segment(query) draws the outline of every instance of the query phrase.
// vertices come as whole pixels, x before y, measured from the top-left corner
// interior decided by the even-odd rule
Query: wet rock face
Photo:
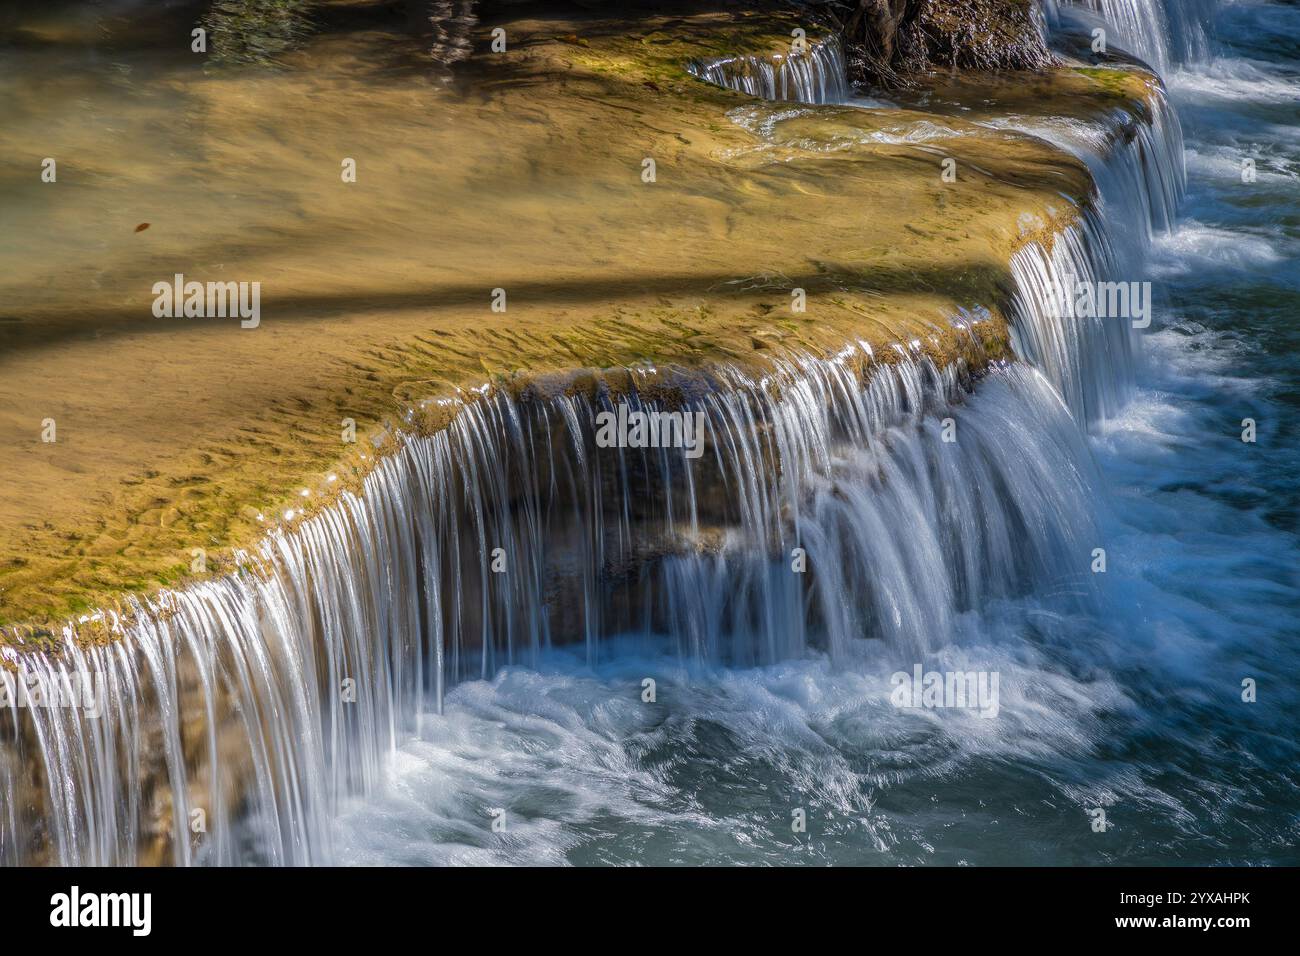
[[[906,83],[908,77],[939,66],[982,70],[1039,69],[1052,63],[1032,0],[858,0],[854,11],[846,16],[827,6],[827,18],[841,27],[849,50],[850,68],[856,80],[876,85],[892,86]]]

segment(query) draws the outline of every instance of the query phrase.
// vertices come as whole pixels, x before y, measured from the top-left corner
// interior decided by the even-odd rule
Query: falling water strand
[[[741,56],[705,61],[693,61],[685,67],[691,75],[719,86],[769,100],[789,101],[807,104],[836,104],[846,102],[850,96],[845,59],[840,41],[834,36],[808,44],[806,51],[768,57],[754,56]]]
[[[1042,0],[1050,23],[1059,26],[1065,14],[1083,12],[1089,24],[1098,19],[1112,31],[1108,41],[1145,61],[1163,75],[1176,65],[1203,61],[1208,58],[1210,43],[1210,27],[1218,0]]]
[[[1124,228],[1114,230],[1113,241],[1124,245],[1123,254],[1144,255],[1152,236],[1172,230],[1186,183],[1182,128],[1161,86],[1157,85],[1150,90],[1142,116],[1131,110],[1117,108],[1100,117],[1089,119],[1033,117],[1015,114],[993,120],[990,125],[1030,133],[1056,144],[1086,162],[1093,177],[1099,214],[1107,222],[1123,221]]]
[[[1046,375],[1079,421],[1088,424],[1115,416],[1128,402],[1135,388],[1139,352],[1136,328],[1149,319],[1132,314],[1136,296],[1142,296],[1141,276],[1132,271],[1143,264],[1154,234],[1172,229],[1185,185],[1181,127],[1162,90],[1157,85],[1149,95],[1145,117],[1121,109],[1095,120],[1036,121],[1013,115],[996,124],[1031,132],[1060,146],[1087,162],[1095,185],[1094,199],[1081,213],[1077,223],[1057,232],[1048,243],[1029,241],[1012,256],[1011,269],[1016,281],[1010,303],[1012,345],[1016,354]],[[1113,314],[1099,307],[1095,315],[1071,307],[1083,285],[1096,304],[1128,301],[1127,314]]]

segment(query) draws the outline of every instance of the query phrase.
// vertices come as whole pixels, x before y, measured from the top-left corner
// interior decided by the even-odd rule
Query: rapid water
[[[1016,349],[1032,364],[998,367],[980,380],[903,355],[864,383],[864,351],[780,366],[764,381],[727,371],[707,382],[647,369],[622,391],[591,387],[467,398],[448,431],[410,441],[337,506],[271,535],[243,573],[101,621],[119,638],[17,663],[52,684],[78,673],[104,675],[110,709],[96,720],[75,709],[9,709],[0,756],[0,859],[87,862],[453,863],[457,862],[1296,863],[1295,637],[1299,629],[1294,352],[1297,346],[1295,66],[1272,58],[1300,35],[1295,6],[1235,5],[1219,14],[1220,56],[1200,61],[1169,24],[1155,46],[1185,132],[1190,184],[1181,219],[1177,119],[1161,111],[1121,149],[1104,149],[1095,129],[1039,131],[1090,160],[1102,191],[1097,211],[1047,249],[1030,246],[1014,262]],[[1140,337],[1124,323],[1070,325],[1052,317],[1041,293],[1065,276],[1160,279],[1158,316]],[[593,417],[617,404],[703,413],[708,436],[704,458],[598,448]],[[891,675],[916,667],[998,674],[997,713],[895,707]],[[826,101],[829,80],[809,74],[799,95]],[[1257,155],[1258,179],[1247,189],[1236,172],[1245,153]],[[169,844],[162,832],[189,832],[200,809],[205,832]],[[1240,442],[1241,418],[1259,421],[1259,442]],[[1258,703],[1241,701],[1242,678],[1258,681]],[[1093,832],[1094,810],[1105,809],[1111,829]],[[149,792],[133,784],[144,776],[167,782]],[[32,791],[48,812],[24,815]]]

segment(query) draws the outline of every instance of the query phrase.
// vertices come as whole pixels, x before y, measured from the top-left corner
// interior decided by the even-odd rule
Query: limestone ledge
[[[405,431],[439,429],[462,401],[486,390],[590,389],[647,366],[706,377],[722,364],[759,371],[784,354],[828,355],[863,341],[884,361],[901,349],[971,366],[1010,356],[1004,315],[1011,252],[1029,240],[1046,243],[1087,204],[1092,185],[1082,164],[1037,139],[981,126],[949,111],[800,107],[756,101],[687,76],[687,60],[778,54],[799,22],[784,12],[747,12],[672,18],[507,21],[508,52],[475,55],[448,86],[413,68],[374,76],[374,60],[398,42],[381,32],[319,37],[272,75],[252,68],[169,76],[163,83],[200,121],[201,157],[174,156],[188,174],[161,188],[152,155],[119,148],[94,154],[93,130],[66,130],[68,155],[98,155],[76,207],[52,203],[34,241],[30,269],[8,271],[4,291],[17,324],[0,325],[5,351],[0,434],[12,464],[0,524],[0,625],[12,647],[50,649],[69,621],[80,640],[104,640],[94,608],[124,608],[128,597],[187,585],[192,548],[206,550],[208,576],[230,573],[236,558],[289,511],[300,521],[360,482]],[[263,322],[258,331],[151,317],[148,291],[160,273],[209,277],[215,260],[223,277],[263,279]],[[1066,68],[1035,77],[1026,110],[1104,115],[1121,105],[1141,116],[1150,79],[1136,72]],[[85,265],[51,246],[89,219],[102,218],[106,237],[90,283]],[[126,137],[154,129],[153,104],[123,106]],[[61,403],[59,444],[40,444],[31,425]],[[358,154],[359,182],[340,184],[337,157]],[[987,317],[969,335],[952,320],[973,310]],[[342,419],[357,422],[358,443],[340,443]],[[958,160],[957,183],[940,180],[943,158]],[[491,289],[507,289],[507,312],[490,310]],[[945,78],[945,95],[961,99],[965,77]],[[806,312],[791,311],[792,289],[806,290]],[[982,79],[971,77],[971,103],[986,102]],[[655,159],[655,182],[643,182],[644,158]],[[125,227],[149,218],[147,233]]]

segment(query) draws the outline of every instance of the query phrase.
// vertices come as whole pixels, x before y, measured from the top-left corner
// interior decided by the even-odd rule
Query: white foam
[[[1217,269],[1241,271],[1276,265],[1285,258],[1275,245],[1280,240],[1264,231],[1215,226],[1192,220],[1183,220],[1172,233],[1157,237],[1153,245],[1152,272],[1154,277],[1174,282],[1179,276],[1202,272],[1207,269]]]

